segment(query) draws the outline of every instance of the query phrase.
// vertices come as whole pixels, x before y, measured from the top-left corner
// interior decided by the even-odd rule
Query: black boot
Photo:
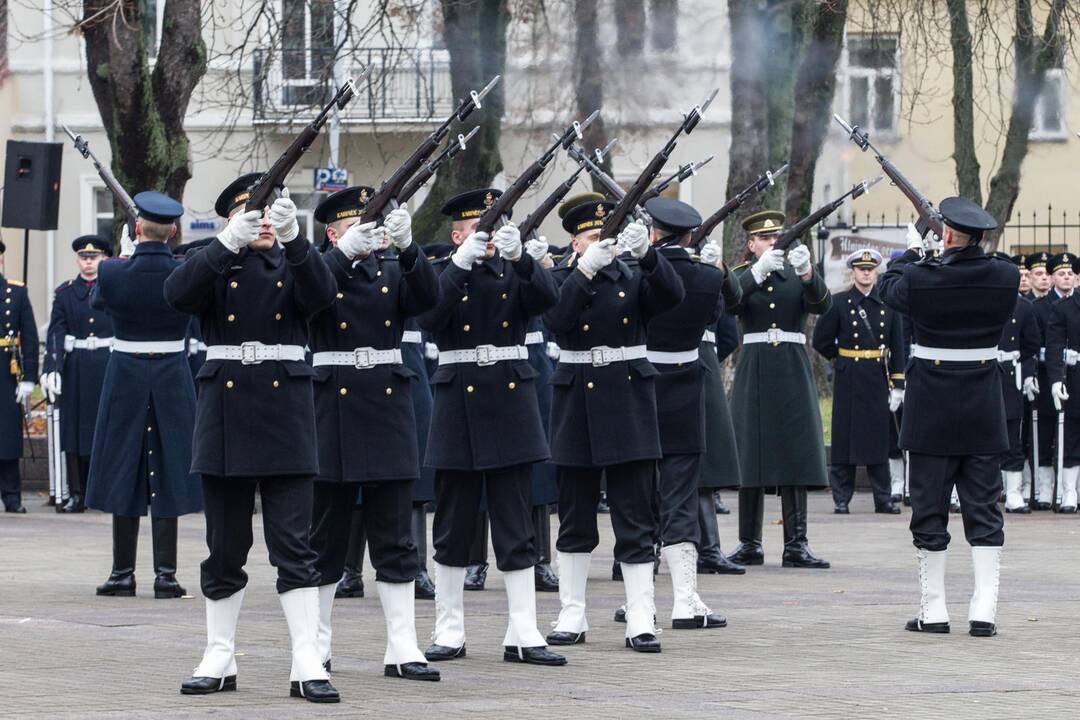
[[[131,597],[135,595],[136,585],[134,575],[140,518],[114,515],[112,521],[113,551],[113,568],[106,582],[96,588],[96,595],[103,596]]]
[[[67,455],[69,499],[62,507],[57,506],[57,512],[70,513],[83,513],[85,509],[84,499],[86,482],[89,466],[89,458],[79,456],[73,453]]]
[[[469,563],[466,568],[466,575],[463,588],[468,591],[484,591],[488,566],[487,560],[488,554],[488,516],[486,512],[480,512],[477,517],[477,525],[469,556]]]
[[[728,560],[737,565],[747,566],[764,564],[764,554],[761,541],[762,537],[764,505],[764,488],[739,488],[739,533],[740,543],[732,554],[728,556]]]
[[[559,578],[553,571],[551,567],[551,546],[549,510],[547,505],[541,505],[533,508],[533,518],[538,558],[538,562],[534,567],[536,592],[559,592]]]
[[[699,491],[698,518],[701,534],[698,552],[697,569],[700,574],[745,574],[746,570],[744,566],[738,565],[728,560],[721,551],[721,547],[712,491],[707,489]]]
[[[612,581],[623,581],[623,577],[621,565],[618,560],[614,560],[612,570]]]
[[[419,571],[415,584],[415,599],[431,600],[435,599],[435,586],[426,569],[427,549],[427,537],[426,514],[424,505],[413,505],[411,520],[413,541],[417,548]]]
[[[817,557],[810,551],[807,538],[807,491],[805,487],[786,486],[781,488],[782,512],[785,543],[782,561],[783,567],[823,569],[831,567],[828,562]]]
[[[730,509],[725,504],[722,499],[719,491],[713,491],[713,499],[715,514],[727,515],[731,513]]]
[[[354,511],[352,515],[346,558],[343,576],[339,582],[335,592],[335,598],[364,598],[364,586],[362,578],[362,565],[364,550],[366,543],[366,535],[364,529],[362,512]]]
[[[154,593],[156,599],[179,598],[187,594],[185,589],[178,583],[175,576],[177,569],[177,542],[178,522],[176,518],[161,518],[151,517],[154,567],[155,571]]]

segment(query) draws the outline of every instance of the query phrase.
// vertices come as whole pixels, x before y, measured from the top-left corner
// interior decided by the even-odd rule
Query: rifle
[[[469,140],[479,131],[480,126],[474,126],[467,135],[458,134],[457,138],[449,142],[442,152],[430,161],[423,164],[421,168],[402,186],[395,199],[398,204],[405,203],[422,187],[428,182],[443,162],[453,159],[456,155],[465,149]]]
[[[798,241],[803,234],[839,208],[848,197],[855,199],[868,192],[870,188],[882,180],[884,176],[878,176],[875,178],[858,183],[840,197],[824,205],[782,232],[774,245],[774,249],[786,250]]]
[[[610,176],[598,164],[602,159],[600,148],[594,150],[597,160],[593,161],[583,149],[576,145],[571,145],[567,150],[568,155],[586,169],[589,173],[604,189],[606,195],[611,199],[617,202],[625,196],[626,191]],[[635,217],[647,223],[649,219],[642,207],[638,204],[635,208]],[[616,143],[618,139],[613,139],[605,151]]]
[[[649,200],[660,195],[674,182],[682,182],[693,175],[712,160],[714,156],[710,156],[704,160],[690,163],[680,166],[679,170],[659,183],[655,185],[644,193],[638,203],[643,206]]]
[[[502,79],[498,74],[482,90],[470,92],[469,98],[462,100],[456,110],[449,116],[430,134],[380,187],[371,197],[365,205],[361,222],[368,222],[381,219],[387,211],[395,209],[407,196],[402,198],[402,191],[410,179],[442,143],[454,121],[462,122],[476,109],[481,108],[481,101]],[[416,192],[417,187],[411,191]]]
[[[368,66],[357,78],[349,78],[338,90],[331,100],[321,110],[312,122],[305,127],[273,165],[250,187],[250,195],[245,205],[245,211],[261,210],[269,204],[271,196],[278,188],[284,187],[286,177],[317,137],[321,129],[334,109],[342,110],[355,95],[358,84],[368,77],[372,71],[372,66]]]
[[[510,211],[531,184],[537,180],[554,157],[560,147],[567,148],[573,143],[574,139],[581,139],[583,130],[591,124],[599,114],[598,109],[582,122],[573,121],[560,135],[555,136],[555,142],[548,148],[501,194],[479,219],[476,231],[490,233],[498,226],[508,222]]]
[[[711,215],[693,232],[690,246],[699,248],[707,241],[713,230],[753,195],[762,191],[774,184],[775,179],[787,171],[789,165],[786,163],[774,171],[767,171]]]
[[[73,142],[76,150],[86,159],[90,159],[106,187],[113,196],[115,201],[123,210],[127,218],[130,236],[133,240],[135,236],[135,225],[138,215],[137,209],[131,197],[123,188],[108,168],[104,166],[89,148],[87,141],[80,135],[75,134],[65,125],[60,126]]]
[[[519,227],[521,236],[526,239],[537,239],[539,235],[538,230],[539,226],[571,190],[579,175],[586,169],[584,165],[580,165],[567,180],[558,186],[533,212],[529,214]],[[602,160],[615,144],[616,140],[612,139],[605,148],[596,151],[598,159]]]
[[[717,87],[701,105],[696,106],[689,112],[685,114],[683,122],[660,151],[656,153],[616,206],[607,216],[600,235],[601,239],[614,238],[622,228],[623,224],[638,204],[652,182],[663,168],[674,149],[679,137],[684,134],[690,134],[719,91]]]
[[[874,154],[876,159],[890,180],[914,206],[919,217],[914,227],[924,239],[928,231],[933,231],[940,239],[943,235],[943,220],[941,214],[926,197],[922,195],[891,161],[886,158],[870,141],[868,132],[860,130],[858,126],[853,127],[834,113],[834,118],[848,135],[850,140],[864,152],[869,148]]]

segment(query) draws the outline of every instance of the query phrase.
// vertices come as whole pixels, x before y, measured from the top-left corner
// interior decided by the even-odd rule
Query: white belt
[[[76,338],[70,335],[66,335],[64,339],[64,345],[65,351],[69,352],[75,349],[95,350],[100,349],[111,348],[115,339],[114,337],[104,337],[90,336],[86,338]]]
[[[692,350],[677,352],[672,352],[648,350],[646,354],[647,359],[652,363],[673,365],[693,362],[698,360],[700,351],[696,348]]]
[[[743,344],[768,343],[775,345],[781,343],[793,343],[802,345],[806,343],[806,337],[804,333],[783,331],[775,328],[772,328],[765,332],[751,333],[744,334],[743,339]]]
[[[937,348],[912,344],[911,349],[912,357],[928,360],[956,362],[998,360],[998,347],[980,348],[964,348],[960,349],[948,348]]]
[[[296,345],[288,345],[278,344],[268,345],[255,341],[250,341],[237,345],[214,345],[207,348],[207,360],[217,360],[240,361],[243,365],[258,364],[265,361],[303,361],[305,357],[304,347]]]
[[[418,344],[422,342],[422,335],[420,331],[416,330],[405,330],[402,335],[401,343],[411,343]]]
[[[1008,351],[1004,351],[999,349],[997,358],[999,363],[1012,363],[1014,370],[1015,384],[1017,390],[1022,390],[1022,374],[1020,360],[1020,350]]]
[[[705,342],[715,344],[716,342],[716,336],[715,331],[711,330],[705,330],[702,337],[702,342]]]
[[[515,360],[528,360],[528,350],[524,345],[506,346],[482,345],[475,348],[459,350],[440,350],[438,358],[441,365],[468,363],[473,363],[479,366],[490,366],[500,361]]]
[[[571,364],[590,364],[595,367],[605,366],[615,362],[644,359],[648,356],[645,344],[636,346],[620,347],[599,346],[583,351],[560,349],[559,362]]]
[[[205,343],[195,338],[188,338],[188,351],[189,355],[195,355],[201,352],[207,352],[208,347]]]
[[[113,351],[117,352],[139,354],[160,354],[177,353],[185,351],[187,345],[186,340],[144,341],[131,341],[115,338],[112,345]]]
[[[541,331],[534,331],[526,333],[524,345],[527,345],[541,344],[545,342],[543,332]]]
[[[369,347],[355,349],[351,351],[334,351],[316,352],[313,356],[313,366],[350,366],[359,369],[369,369],[379,365],[394,365],[402,363],[402,354],[400,348],[380,350]]]

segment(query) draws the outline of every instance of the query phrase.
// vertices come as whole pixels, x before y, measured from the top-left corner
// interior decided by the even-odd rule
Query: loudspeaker
[[[8,140],[6,146],[6,158],[4,180],[2,219],[0,223],[3,227],[39,230],[55,230],[57,226],[60,188],[62,144]]]

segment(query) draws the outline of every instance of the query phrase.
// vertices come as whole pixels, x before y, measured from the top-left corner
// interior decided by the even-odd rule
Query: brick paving
[[[257,718],[336,717],[619,718],[1041,718],[1075,717],[1080,696],[1080,640],[1073,624],[1080,593],[1078,569],[1080,516],[1007,516],[998,638],[974,639],[964,633],[971,582],[970,556],[956,515],[948,587],[954,634],[926,637],[901,630],[918,603],[914,559],[906,516],[874,515],[868,494],[859,493],[850,516],[834,516],[825,493],[811,493],[810,533],[815,551],[834,563],[829,571],[783,570],[780,565],[779,499],[767,500],[766,565],[743,576],[704,576],[699,581],[701,596],[730,620],[728,629],[662,632],[663,654],[639,655],[622,648],[623,627],[610,621],[623,589],[610,579],[612,537],[606,517],[590,578],[588,644],[565,650],[571,664],[562,668],[527,667],[502,662],[500,644],[505,627],[505,599],[499,572],[490,572],[487,591],[465,594],[469,658],[441,665],[442,683],[416,683],[382,677],[384,626],[370,570],[368,598],[338,602],[334,617],[334,682],[344,697],[342,704],[317,706],[288,698],[288,634],[259,532],[248,569],[250,580],[238,632],[239,691],[200,698],[181,697],[177,687],[198,662],[204,643],[204,607],[198,589],[198,563],[205,554],[202,517],[181,519],[179,576],[193,599],[154,601],[148,523],[144,523],[139,556],[139,596],[133,599],[96,598],[92,590],[110,570],[109,517],[99,514],[60,516],[28,497],[29,516],[0,516],[0,717],[23,718]],[[660,624],[670,615],[671,583],[664,567],[656,583]],[[539,594],[540,630],[546,633],[557,614],[557,594]],[[422,648],[433,625],[433,603],[417,601],[417,624]],[[720,517],[722,537],[730,551],[736,536],[735,515]],[[724,497],[734,509],[734,492]]]

